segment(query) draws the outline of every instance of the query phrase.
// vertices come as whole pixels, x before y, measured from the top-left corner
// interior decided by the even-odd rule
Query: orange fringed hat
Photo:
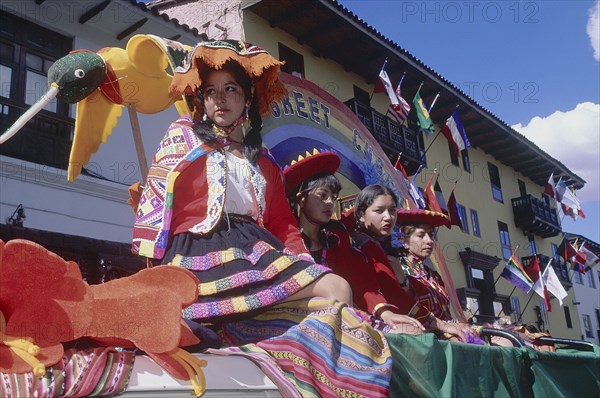
[[[285,179],[285,186],[286,196],[288,196],[306,180],[318,174],[334,174],[340,166],[340,158],[336,153],[327,151],[320,152],[315,148],[312,153],[307,151],[304,155],[299,155],[297,160],[292,161],[290,165],[285,167],[283,171]]]
[[[200,76],[203,68],[207,67],[220,70],[226,62],[230,60],[237,62],[254,82],[255,92],[259,100],[259,111],[262,116],[270,113],[270,104],[288,94],[284,85],[279,79],[280,66],[284,63],[271,56],[266,50],[246,42],[233,40],[209,40],[197,44],[188,54],[182,66],[176,68],[169,91],[175,99],[184,95],[192,100],[194,118],[198,119],[202,116],[203,104],[196,99],[196,94],[202,83]]]
[[[445,214],[428,210],[420,209],[397,209],[397,224],[401,225],[408,224],[428,224],[433,227],[437,227],[445,225],[449,222],[449,218]]]

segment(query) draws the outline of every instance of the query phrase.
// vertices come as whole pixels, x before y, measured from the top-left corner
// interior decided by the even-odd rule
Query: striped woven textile
[[[135,357],[132,352],[118,352],[112,347],[97,347],[84,350],[71,349],[66,351],[61,361],[55,365],[47,369],[44,377],[36,377],[30,372],[23,374],[0,373],[0,396],[7,398],[42,397],[91,397],[96,396],[109,397],[119,395],[125,391],[132,370]]]
[[[296,392],[280,388],[282,395],[288,397],[300,396],[305,397],[389,397],[389,384],[392,366],[391,353],[384,335],[370,326],[367,314],[349,307],[342,303],[332,300],[314,298],[280,304],[253,318],[223,325],[222,337],[230,344],[240,346],[221,349],[233,354],[244,355],[255,361],[260,361],[260,353],[267,353],[275,362],[278,367],[271,367],[267,374],[278,387],[281,383],[281,374],[295,386]]]

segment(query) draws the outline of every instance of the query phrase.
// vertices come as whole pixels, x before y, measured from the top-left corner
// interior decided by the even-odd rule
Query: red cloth
[[[355,273],[351,283],[356,306],[372,313],[380,306],[388,303],[398,308],[396,312],[409,315],[427,325],[430,313],[442,320],[452,320],[449,308],[449,299],[440,276],[433,271],[428,270],[427,274],[419,277],[408,276],[410,283],[410,293],[399,283],[393,269],[383,248],[379,242],[363,233],[355,233],[353,237],[357,246],[366,258],[366,265],[362,271]]]
[[[291,211],[284,192],[281,171],[268,157],[260,156],[258,160],[258,165],[267,183],[265,194],[266,200],[263,217],[264,227],[284,243],[286,247],[296,254],[308,253],[298,229],[296,220]],[[192,227],[201,222],[206,216],[207,211],[208,195],[205,169],[206,165],[206,155],[195,161],[192,165],[181,172],[176,181],[173,208],[173,218],[171,226],[174,235],[188,231]]]
[[[354,233],[353,237],[357,248],[363,253],[365,260],[360,270],[356,272],[346,271],[345,276],[352,286],[354,305],[372,314],[383,305],[389,305],[397,307],[395,312],[409,315],[423,322],[427,321],[430,311],[413,299],[405,289],[400,285],[390,264],[384,249],[378,241],[362,233]],[[349,272],[351,276],[346,276]]]
[[[352,246],[350,235],[342,224],[338,222],[329,222],[326,227],[328,235],[335,237],[335,244],[330,244],[326,251],[324,264],[333,270],[333,272],[342,277],[351,285],[353,293],[353,302],[355,307],[372,313],[374,308],[377,304],[386,303],[385,299],[382,294],[378,291],[378,283],[373,272],[368,272],[370,266],[365,254]]]

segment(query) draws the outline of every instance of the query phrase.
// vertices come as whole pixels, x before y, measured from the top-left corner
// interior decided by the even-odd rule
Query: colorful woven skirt
[[[268,307],[289,297],[302,289],[330,270],[327,267],[300,259],[287,250],[281,242],[267,230],[259,226],[251,219],[247,217],[230,215],[221,221],[213,231],[204,235],[186,233],[175,235],[162,263],[181,266],[194,272],[199,280],[199,296],[196,302],[183,311],[183,318],[215,323],[227,322],[256,314]]]
[[[242,345],[238,347],[221,348],[220,353],[227,352],[231,355],[242,355],[265,364],[261,357],[268,355],[278,366],[261,367],[279,388],[282,395],[288,397],[388,397],[392,365],[391,353],[385,335],[369,326],[369,315],[337,301],[319,298],[283,302],[252,318],[223,325],[221,332],[223,341],[232,345]]]

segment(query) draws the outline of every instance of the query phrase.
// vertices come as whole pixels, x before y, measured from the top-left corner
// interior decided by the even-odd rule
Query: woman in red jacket
[[[352,214],[345,215],[354,217],[355,229],[352,235],[357,248],[363,252],[369,260],[369,265],[363,275],[362,284],[352,286],[356,305],[364,304],[367,311],[379,314],[390,312],[406,314],[420,321],[426,329],[453,336],[465,342],[469,333],[469,325],[453,323],[449,315],[447,296],[443,285],[439,285],[435,297],[423,294],[422,290],[416,288],[416,282],[410,282],[412,277],[406,277],[401,263],[389,249],[392,232],[398,216],[397,204],[398,200],[394,192],[385,186],[371,185],[364,188],[357,196]],[[447,220],[443,214],[420,210],[419,213],[427,218],[428,223],[437,227],[440,220]],[[419,255],[426,255],[421,261],[430,254],[433,240],[428,238],[427,245],[422,245]],[[404,243],[416,249],[416,245],[410,245],[410,237]],[[375,276],[370,278],[364,277],[367,273]]]
[[[366,279],[373,276],[363,272],[368,265],[367,257],[353,247],[349,232],[342,223],[333,219],[336,201],[342,188],[340,182],[334,174],[340,165],[340,158],[335,152],[317,152],[312,154],[308,153],[301,159],[284,168],[286,192],[293,210],[296,215],[305,244],[316,261],[331,268],[334,272],[348,281],[352,287],[364,285]],[[373,324],[386,332],[399,332],[411,334],[420,334],[425,330],[418,320],[390,311],[383,310],[377,313]],[[364,297],[355,295],[353,299],[357,300],[358,308],[364,308]]]
[[[184,311],[184,318],[219,323],[252,315],[279,302],[317,296],[351,303],[351,293],[347,282],[322,265],[315,263],[305,247],[286,199],[280,170],[266,151],[262,149],[262,116],[269,112],[271,103],[287,93],[278,76],[281,63],[259,47],[243,41],[203,41],[189,53],[184,66],[176,70],[170,90],[174,97],[185,95],[194,112],[193,119],[183,118],[171,125],[156,154],[137,209],[134,230],[134,251],[163,264],[175,264],[192,270],[200,280],[198,300]]]

